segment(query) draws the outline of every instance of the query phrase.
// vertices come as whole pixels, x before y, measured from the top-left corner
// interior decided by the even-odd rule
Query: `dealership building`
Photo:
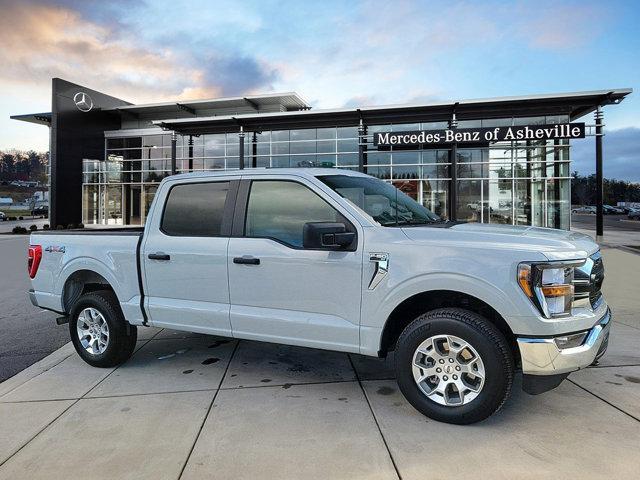
[[[161,179],[174,173],[250,168],[319,167],[359,170],[389,182],[445,219],[490,223],[570,228],[570,204],[571,140],[595,135],[594,162],[601,177],[603,107],[620,103],[632,90],[622,89],[390,106],[370,106],[316,110],[296,93],[270,94],[203,100],[135,104],[59,79],[53,79],[52,112],[18,115],[11,118],[50,127],[50,219],[52,226],[82,223],[86,225],[142,225]]]

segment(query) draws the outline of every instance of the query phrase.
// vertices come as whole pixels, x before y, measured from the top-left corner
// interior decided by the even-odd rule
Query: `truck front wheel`
[[[69,325],[71,339],[76,350],[83,360],[92,366],[105,368],[113,367],[125,362],[132,354],[136,345],[137,335],[136,327],[128,324],[124,318],[117,298],[113,292],[108,290],[101,290],[88,293],[79,298],[71,310]]]
[[[424,415],[439,421],[456,424],[468,424],[480,421],[490,416],[504,404],[511,390],[514,374],[514,363],[508,343],[503,335],[493,324],[477,313],[457,308],[444,308],[427,312],[419,316],[404,329],[397,342],[396,349],[396,377],[400,389],[409,402]]]

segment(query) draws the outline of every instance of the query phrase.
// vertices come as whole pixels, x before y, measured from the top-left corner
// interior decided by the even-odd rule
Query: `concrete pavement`
[[[502,411],[484,422],[470,426],[455,426],[435,422],[417,413],[403,398],[393,380],[391,361],[301,348],[226,339],[166,330],[141,329],[137,351],[129,362],[116,369],[93,369],[82,362],[69,344],[0,385],[0,479],[41,478],[148,478],[152,479],[239,478],[466,478],[637,478],[640,467],[640,339],[638,281],[632,277],[640,268],[640,255],[605,248],[604,255],[607,272],[605,290],[615,315],[609,350],[599,366],[575,373],[556,390],[531,397],[516,389]]]

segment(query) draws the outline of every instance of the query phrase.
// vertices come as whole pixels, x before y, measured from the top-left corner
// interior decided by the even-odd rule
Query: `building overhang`
[[[16,115],[10,116],[10,119],[16,120],[42,125],[51,126],[52,116],[52,112],[45,112],[41,113],[27,114]]]
[[[156,103],[120,106],[108,110],[132,116],[149,115],[165,116],[177,113],[189,114],[195,118],[199,112],[215,110],[232,111],[236,109],[248,109],[258,112],[262,110],[276,110],[284,112],[294,110],[309,109],[310,107],[306,101],[295,92],[273,94],[251,95],[239,97],[229,97],[212,99]]]
[[[454,111],[458,120],[464,120],[551,115],[568,115],[571,121],[593,112],[600,106],[618,104],[632,92],[631,88],[616,89],[581,92],[505,97],[441,102],[426,104],[415,104],[380,106],[319,110],[302,110],[282,112],[254,113],[172,119],[152,120],[153,124],[162,128],[184,134],[198,134],[237,131],[240,126],[250,131],[274,129],[356,125],[361,120],[366,124],[405,123],[436,121],[449,121]]]

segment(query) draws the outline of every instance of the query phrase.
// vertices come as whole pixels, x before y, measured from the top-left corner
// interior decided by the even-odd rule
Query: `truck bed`
[[[115,235],[124,236],[128,235],[133,236],[140,236],[144,231],[144,227],[118,227],[114,228],[89,228],[81,229],[59,230],[40,230],[30,233],[33,235]]]
[[[103,278],[105,283],[111,285],[119,300],[122,308],[132,321],[138,320],[142,315],[140,307],[141,289],[139,250],[144,230],[141,226],[132,228],[112,228],[36,231],[31,233],[30,244],[40,246],[42,255],[37,274],[32,281],[33,292],[39,306],[59,312],[68,313],[64,307],[63,296],[67,279],[75,272],[81,273],[87,271],[94,272]]]

